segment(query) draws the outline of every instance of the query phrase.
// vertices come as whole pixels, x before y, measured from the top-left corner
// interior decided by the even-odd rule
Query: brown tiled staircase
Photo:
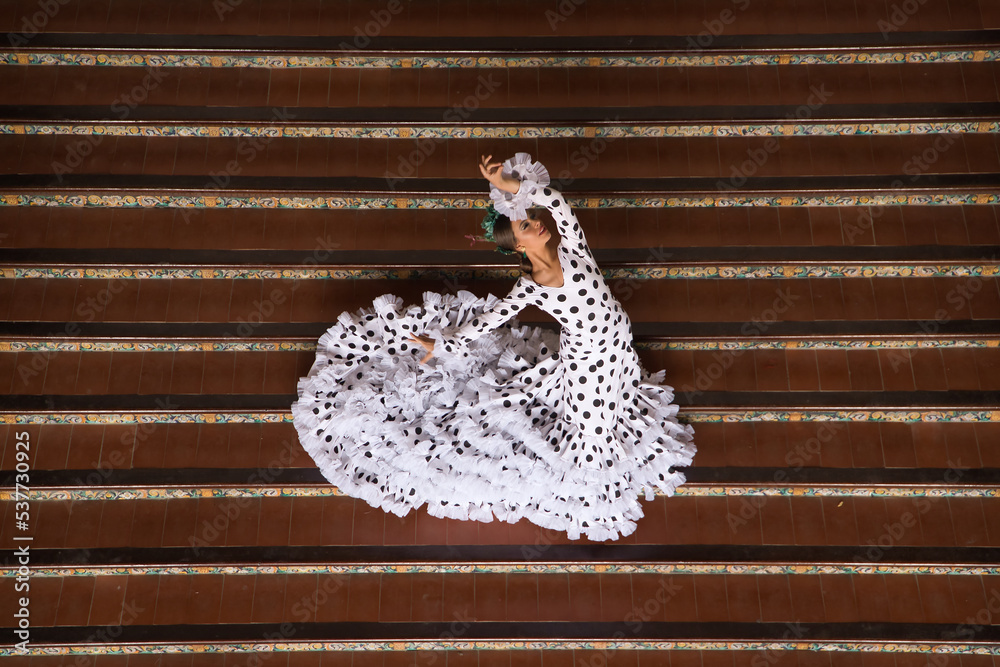
[[[0,660],[34,666],[354,665],[359,666],[990,665],[1000,663],[1000,221],[1000,5],[992,0],[779,0],[479,2],[269,0],[36,0],[0,3],[0,26],[9,31],[0,50],[0,373],[3,457]],[[664,368],[700,450],[679,494],[647,502],[637,532],[617,543],[574,542],[529,524],[486,524],[386,515],[325,485],[298,443],[289,413],[297,378],[309,369],[316,338],[337,316],[389,291],[415,302],[425,290],[505,293],[512,267],[463,237],[477,231],[485,189],[475,170],[476,156],[520,151],[542,159],[575,204],[601,264],[636,325],[637,346],[648,369]]]

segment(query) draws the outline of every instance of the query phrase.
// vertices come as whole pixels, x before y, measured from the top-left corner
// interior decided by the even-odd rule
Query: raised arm
[[[584,234],[575,214],[561,193],[553,188],[534,186],[534,190],[529,195],[532,202],[545,207],[551,212],[561,237],[569,243],[587,248],[587,243]]]

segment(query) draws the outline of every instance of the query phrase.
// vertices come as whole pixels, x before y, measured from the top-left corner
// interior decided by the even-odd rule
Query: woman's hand
[[[429,337],[421,336],[411,335],[409,339],[423,346],[428,353],[421,359],[420,363],[425,363],[434,356],[433,352],[435,345],[435,341]]]
[[[505,176],[502,171],[502,163],[498,162],[490,162],[492,155],[487,156],[481,156],[479,167],[482,174],[491,184],[501,190],[516,194],[520,187],[520,181],[512,177]]]

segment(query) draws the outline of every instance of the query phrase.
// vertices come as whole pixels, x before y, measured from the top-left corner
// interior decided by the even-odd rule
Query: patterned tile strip
[[[965,576],[1000,576],[1000,566],[962,565],[825,564],[691,563],[476,563],[441,563],[417,564],[407,563],[364,563],[333,565],[163,565],[53,567],[30,567],[30,577],[104,576],[215,575],[298,575],[415,574],[472,574],[476,573],[533,574],[572,574],[577,573],[691,575],[817,575],[846,574]],[[19,572],[17,567],[0,567],[0,578],[16,577]]]
[[[983,349],[1000,347],[1000,338],[911,338],[905,339],[869,338],[764,340],[713,340],[635,341],[634,348],[657,351],[689,350],[698,351],[816,349],[939,349],[948,348]],[[107,340],[94,341],[37,339],[33,340],[0,340],[0,353],[117,352],[314,352],[317,345],[313,342],[222,340],[181,341],[163,340],[153,341]]]
[[[705,124],[570,126],[481,126],[459,125],[448,127],[395,125],[345,126],[203,125],[161,123],[137,124],[104,124],[82,123],[65,124],[31,123],[0,124],[0,135],[60,135],[134,137],[222,137],[385,139],[481,139],[630,138],[768,136],[848,136],[1000,133],[1000,122],[991,120],[969,121],[880,122],[875,120],[864,122],[731,123]]]
[[[635,651],[732,651],[736,652],[759,651],[794,651],[852,653],[869,653],[1000,656],[1000,644],[951,642],[816,641],[666,641],[620,640],[599,641],[553,640],[520,641],[516,640],[346,641],[289,641],[260,640],[252,642],[109,644],[45,644],[29,643],[27,653],[17,653],[13,645],[0,646],[0,656],[110,655],[162,654],[292,653],[328,651],[369,651],[388,652],[411,651],[522,651],[526,650]]]
[[[388,56],[368,55],[265,55],[224,52],[194,54],[172,53],[56,51],[0,51],[0,65],[140,67],[237,68],[247,67],[276,69],[289,68],[435,69],[442,68],[535,68],[546,67],[579,68],[636,67],[712,67],[802,65],[905,64],[993,62],[1000,60],[1000,49],[956,50],[911,49],[892,51],[851,51],[717,54],[705,53],[662,55],[604,55],[585,56],[498,55],[464,56],[404,54]]]
[[[1000,422],[1000,409],[874,409],[864,408],[843,410],[831,409],[813,409],[799,410],[778,408],[769,410],[751,409],[682,409],[681,414],[687,423],[788,422],[915,423],[919,422],[960,423]],[[0,424],[14,425],[89,424],[215,424],[292,423],[291,413],[274,411],[246,412],[92,412],[82,413],[60,412],[5,412],[0,412]]]
[[[35,487],[21,493],[19,498],[31,502],[54,501],[114,501],[265,498],[307,498],[340,497],[345,495],[338,488],[328,485],[286,485],[279,487],[253,486],[249,487],[214,486],[204,487],[158,487],[154,486],[106,488],[94,487]],[[885,486],[835,485],[818,486],[742,485],[714,486],[691,483],[678,488],[675,496],[709,498],[736,497],[903,498],[957,498],[990,499],[1000,498],[1000,487],[945,486],[941,485],[911,486]],[[15,491],[0,489],[0,501],[11,501]]]
[[[80,208],[193,208],[318,210],[449,209],[485,208],[489,201],[480,197],[455,196],[447,197],[377,197],[371,196],[339,197],[325,196],[158,194],[85,194],[0,192],[0,206],[14,207],[37,206]],[[939,205],[943,206],[992,205],[1000,203],[1000,192],[961,192],[942,191],[913,193],[823,194],[806,196],[778,194],[695,194],[682,196],[590,197],[568,197],[569,204],[578,208],[650,208],[683,207],[687,208],[896,206]],[[220,192],[213,182],[207,182],[205,189]],[[901,189],[904,185],[900,180],[897,187]]]
[[[66,267],[17,266],[0,268],[0,279],[96,279],[107,280],[158,279],[243,280],[492,280],[517,278],[520,270],[513,268],[481,269],[406,269],[350,268],[337,269],[293,267],[289,268],[219,267],[182,268],[170,267]],[[778,265],[703,265],[622,267],[603,270],[604,277],[609,280],[723,279],[855,278],[922,277],[994,277],[1000,274],[1000,264],[787,264]]]

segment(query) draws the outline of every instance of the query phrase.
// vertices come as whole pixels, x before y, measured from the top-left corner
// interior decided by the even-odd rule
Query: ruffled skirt
[[[583,534],[593,540],[616,539],[635,530],[635,520],[642,517],[639,495],[651,499],[657,490],[670,496],[685,476],[674,468],[690,465],[694,452],[691,427],[678,423],[672,390],[644,372],[638,389],[619,408],[610,429],[612,442],[605,435],[593,443],[593,451],[613,451],[614,466],[589,466],[560,443],[572,440],[585,450],[592,435],[583,434],[565,413],[558,333],[511,322],[473,342],[463,353],[438,356],[421,365],[424,348],[408,340],[411,333],[440,339],[443,334],[472,320],[497,301],[462,291],[456,296],[425,293],[425,304],[403,308],[399,298],[387,294],[356,314],[344,313],[320,339],[315,364],[298,385],[299,400],[291,407],[300,441],[326,478],[345,493],[400,516],[424,505],[432,516],[488,522],[496,519],[513,523],[523,518],[543,527],[566,532],[572,540]]]

